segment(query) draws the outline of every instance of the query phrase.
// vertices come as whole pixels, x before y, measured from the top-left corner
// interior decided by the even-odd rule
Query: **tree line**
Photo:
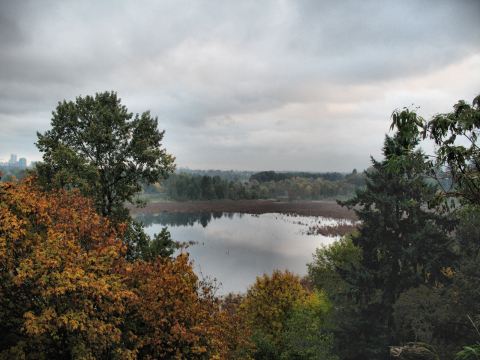
[[[0,166],[0,171],[1,177],[0,181],[7,182],[5,181],[12,182],[23,179],[26,175],[27,173],[27,169],[14,168],[2,166]]]
[[[364,175],[354,170],[351,174],[329,173],[278,173],[271,171],[256,173],[250,176],[249,181],[234,181],[217,175],[213,176],[196,174],[178,173],[172,174],[160,184],[152,184],[144,187],[144,192],[147,196],[157,194],[162,195],[168,199],[180,201],[191,200],[208,200],[229,199],[233,200],[256,199],[318,200],[331,198],[346,198],[352,196],[355,190],[364,186]]]

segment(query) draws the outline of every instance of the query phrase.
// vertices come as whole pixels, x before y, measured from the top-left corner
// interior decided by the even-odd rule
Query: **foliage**
[[[176,242],[172,239],[167,227],[163,227],[160,233],[154,235],[153,238],[146,234],[143,228],[144,224],[132,219],[128,221],[124,234],[123,241],[127,246],[126,259],[132,261],[140,259],[147,260],[153,260],[157,257],[171,257],[175,251],[180,248],[180,244]]]
[[[455,233],[457,248],[458,258],[453,267],[444,269],[445,274],[449,277],[449,282],[439,287],[429,287],[423,286],[411,289],[402,294],[394,306],[395,323],[401,339],[415,339],[421,341],[427,341],[436,347],[440,353],[451,356],[466,344],[473,344],[479,339],[474,327],[480,325],[480,306],[478,302],[480,290],[477,285],[480,281],[480,271],[478,264],[480,260],[478,251],[480,240],[480,235],[478,231],[478,210],[470,206],[465,206],[455,214],[460,218]]]
[[[318,179],[319,178],[330,181],[338,181],[343,179],[344,175],[338,172],[322,173],[296,172],[283,172],[267,171],[263,171],[251,175],[250,180],[254,180],[260,182],[269,182],[273,181],[275,182],[297,177],[306,178]]]
[[[114,92],[103,92],[93,96],[77,97],[75,101],[64,101],[59,103],[53,114],[51,124],[52,128],[43,134],[37,133],[38,137],[37,147],[43,154],[43,163],[37,163],[38,183],[45,189],[77,189],[84,195],[93,199],[97,211],[115,223],[126,222],[128,226],[125,239],[129,247],[127,257],[132,259],[144,256],[151,258],[158,255],[170,255],[177,246],[164,232],[151,239],[143,230],[141,226],[130,218],[125,202],[134,203],[136,194],[142,190],[141,184],[151,184],[164,178],[174,170],[174,158],[162,148],[163,131],[158,131],[158,120],[152,117],[148,111],[135,116],[128,111]]]
[[[460,101],[454,105],[454,111],[450,113],[436,115],[424,128],[424,133],[429,135],[435,142],[438,147],[437,154],[437,164],[447,164],[455,183],[455,189],[459,192],[454,195],[459,195],[467,201],[471,203],[480,204],[480,149],[478,145],[478,137],[480,129],[480,94],[469,104],[464,101]]]
[[[366,173],[366,189],[358,190],[354,198],[341,204],[354,209],[361,223],[357,233],[335,245],[317,251],[314,261],[309,267],[309,274],[316,288],[326,290],[334,306],[331,316],[338,352],[344,359],[382,359],[388,357],[388,346],[396,344],[401,339],[395,329],[393,306],[404,292],[421,285],[438,286],[449,281],[444,271],[455,262],[452,240],[448,235],[453,229],[454,222],[437,211],[438,201],[436,185],[426,182],[425,172],[428,168],[424,154],[416,148],[420,140],[419,121],[415,113],[405,109],[393,114],[394,123],[403,125],[402,132],[398,131],[391,137],[386,137],[383,150],[384,160],[380,162],[372,159],[373,165]]]
[[[435,175],[436,169],[446,166],[454,183],[452,189],[444,189],[447,196],[458,197],[471,204],[480,204],[480,149],[478,143],[478,137],[480,129],[480,94],[469,104],[463,100],[454,105],[453,112],[435,115],[429,123],[422,119],[416,119],[410,118],[403,121],[393,118],[392,128],[396,128],[405,139],[417,138],[417,134],[421,132],[424,138],[431,138],[437,146],[435,161],[430,163],[431,173]]]
[[[303,287],[299,278],[288,271],[283,272],[277,271],[273,272],[271,276],[265,275],[258,277],[255,283],[249,289],[241,305],[242,312],[252,331],[252,338],[256,347],[253,358],[261,359],[334,359],[330,353],[332,342],[330,334],[323,332],[322,327],[326,314],[330,308],[325,296],[319,292],[310,293]]]
[[[159,193],[170,199],[184,201],[184,200],[247,199],[287,198],[291,200],[306,199],[321,199],[339,197],[347,197],[353,194],[356,188],[364,186],[364,176],[353,171],[350,175],[326,176],[331,173],[322,174],[306,173],[274,173],[276,176],[266,177],[260,173],[252,175],[249,181],[234,181],[215,176],[179,173],[172,175],[160,185],[144,186],[145,194],[152,194]]]
[[[446,287],[439,290],[431,290],[440,293],[439,302],[444,304],[444,311],[441,316],[449,320],[439,326],[438,321],[432,321],[429,326],[444,336],[434,336],[433,341],[440,341],[444,347],[464,345],[475,341],[471,328],[466,322],[467,314],[474,314],[474,325],[480,317],[480,310],[477,305],[478,293],[478,273],[477,268],[480,244],[480,234],[478,230],[478,226],[480,199],[480,149],[478,145],[478,136],[480,129],[480,95],[469,104],[462,100],[455,104],[452,112],[436,115],[428,122],[422,119],[407,118],[400,122],[398,118],[393,119],[392,128],[396,128],[405,140],[417,139],[421,132],[423,139],[429,138],[435,142],[436,150],[433,161],[429,161],[425,173],[436,178],[442,190],[441,194],[446,200],[453,199],[445,203],[449,209],[458,208],[450,214],[460,219],[456,231],[456,251],[459,256],[451,271],[452,283]],[[440,174],[446,174],[451,182],[450,186],[445,186],[445,181],[441,178]],[[476,347],[472,347],[461,354],[466,356],[473,354],[470,350]]]
[[[260,331],[274,342],[278,342],[288,316],[296,303],[305,301],[308,295],[306,290],[302,287],[299,277],[287,271],[281,272],[277,270],[273,272],[271,276],[265,274],[261,277],[257,277],[256,282],[250,287],[242,304],[243,311],[250,324],[254,325],[254,329]]]
[[[203,200],[226,199],[238,200],[239,199],[254,199],[258,197],[258,193],[254,186],[244,182],[227,180],[217,176],[200,175],[179,173],[170,176],[167,180],[163,182],[160,189],[146,188],[151,194],[162,190],[168,198],[175,200]]]
[[[134,355],[134,351],[123,346],[122,325],[127,303],[136,299],[135,293],[126,288],[121,278],[115,271],[123,262],[124,248],[116,232],[110,226],[108,221],[95,213],[90,201],[76,194],[63,191],[44,194],[27,182],[16,185],[8,184],[0,185],[0,319],[1,334],[7,334],[0,341],[0,355],[7,358],[14,354],[26,358],[80,358],[91,359],[109,356],[127,358]]]
[[[112,218],[124,220],[128,214],[124,206],[125,201],[133,202],[135,194],[141,190],[141,183],[154,183],[167,176],[174,169],[173,158],[160,145],[165,133],[157,130],[158,120],[152,117],[148,111],[135,116],[123,105],[115,92],[103,92],[93,96],[77,97],[75,101],[64,101],[59,103],[53,114],[51,124],[52,128],[43,134],[38,133],[37,146],[43,154],[43,162],[37,165],[40,183],[46,188],[78,188],[85,195],[93,198],[97,209],[102,215]]]
[[[122,241],[125,225],[113,226],[108,219],[96,213],[91,200],[82,196],[76,191],[57,190],[43,193],[31,179],[15,184],[0,184],[0,334],[0,358],[51,359],[97,359],[174,358],[191,359],[224,358],[242,342],[231,337],[238,334],[231,331],[230,320],[235,319],[222,309],[209,284],[198,280],[186,255],[182,254],[176,258],[155,257],[148,261],[127,262],[125,256],[126,248]]]
[[[228,346],[228,351],[225,357],[226,359],[237,360],[242,360],[253,359],[253,355],[255,351],[255,345],[252,340],[252,336],[251,329],[246,318],[242,312],[241,305],[245,297],[244,295],[231,293],[221,298],[221,307],[226,319],[223,328],[223,336]]]
[[[447,234],[453,227],[448,219],[429,207],[435,204],[436,196],[436,187],[425,182],[423,154],[415,149],[418,139],[406,139],[398,132],[393,138],[387,137],[385,142],[384,151],[385,160],[381,162],[373,161],[373,169],[367,175],[367,188],[363,191],[359,191],[353,200],[343,203],[350,207],[357,207],[356,212],[361,222],[358,235],[353,237],[354,244],[362,249],[361,270],[341,276],[357,288],[356,301],[360,309],[360,316],[371,328],[365,328],[364,337],[370,345],[366,348],[369,358],[381,358],[388,344],[396,338],[393,330],[392,306],[403,291],[421,284],[434,284],[445,281],[442,269],[449,266],[453,260],[451,241]],[[411,112],[405,110],[395,115],[400,119],[414,117]]]
[[[365,347],[363,333],[371,329],[371,325],[359,318],[359,307],[354,300],[358,294],[358,289],[354,282],[355,274],[359,271],[362,258],[362,249],[353,243],[351,236],[347,236],[329,245],[317,249],[312,263],[308,264],[308,270],[309,278],[315,289],[324,290],[333,306],[323,327],[334,335],[335,353],[342,359],[354,358],[358,353],[358,347]]]
[[[345,297],[350,297],[353,290],[348,281],[346,281],[342,278],[342,274],[345,278],[349,274],[355,273],[359,268],[362,256],[360,247],[355,246],[350,235],[339,240],[328,246],[324,246],[317,249],[314,255],[313,262],[307,265],[308,269],[309,278],[317,289],[324,289],[331,299],[337,301]]]
[[[205,170],[196,170],[185,168],[178,168],[177,173],[193,175],[196,175],[213,177],[217,176],[224,180],[236,182],[242,182],[247,181],[254,172],[250,171],[240,170],[211,170],[213,169]]]
[[[132,313],[128,321],[129,330],[139,338],[139,357],[148,359],[167,358],[176,358],[199,359],[222,358],[227,351],[227,345],[223,337],[223,328],[224,316],[210,286],[200,283],[192,268],[187,255],[183,254],[174,259],[164,258],[158,258],[152,262],[137,261],[129,270],[128,283],[137,296],[131,308]]]
[[[295,305],[289,318],[287,319],[285,329],[282,335],[283,345],[284,349],[281,355],[281,359],[289,360],[292,359],[312,359],[332,360],[339,359],[333,353],[333,335],[325,331],[325,324],[327,320],[327,315],[330,311],[330,305],[324,293],[316,291],[309,295],[305,302],[299,302]]]
[[[7,182],[14,182],[18,180],[20,180],[26,177],[28,170],[26,169],[10,167],[0,166],[0,181]]]
[[[461,351],[456,354],[455,360],[476,360],[480,359],[480,345],[474,345],[470,346],[465,346]]]
[[[437,341],[437,332],[440,324],[446,320],[447,313],[446,308],[448,305],[442,297],[442,289],[421,285],[418,287],[409,289],[401,294],[394,306],[394,314],[396,330],[401,343],[411,339],[422,342],[431,344],[434,340]],[[447,333],[446,336],[452,335]]]

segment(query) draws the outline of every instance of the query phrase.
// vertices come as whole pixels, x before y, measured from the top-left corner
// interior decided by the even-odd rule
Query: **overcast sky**
[[[159,127],[166,130],[165,147],[177,157],[177,166],[195,168],[264,170],[349,171],[354,168],[363,169],[369,165],[369,155],[379,157],[384,135],[388,130],[392,109],[417,105],[423,117],[446,111],[459,99],[472,100],[480,91],[480,1],[323,1],[319,0],[279,1],[246,0],[192,1],[175,0],[169,1],[44,1],[0,0],[0,160],[7,160],[12,151],[33,161],[42,158],[35,148],[36,132],[48,130],[52,113],[58,101],[107,90],[116,90],[131,112],[150,111],[159,118]]]

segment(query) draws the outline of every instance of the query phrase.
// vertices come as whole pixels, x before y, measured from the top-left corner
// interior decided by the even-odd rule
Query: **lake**
[[[186,250],[194,262],[195,271],[199,276],[217,280],[220,286],[217,293],[221,295],[231,292],[243,292],[255,281],[256,277],[265,273],[270,273],[275,269],[287,269],[300,275],[305,275],[307,271],[306,264],[312,261],[312,255],[316,248],[326,244],[330,244],[338,238],[307,234],[309,227],[314,225],[329,226],[335,225],[342,221],[330,218],[310,216],[299,216],[271,213],[257,215],[236,213],[163,213],[156,215],[144,215],[137,218],[145,223],[147,233],[152,235],[161,231],[162,227],[167,226],[174,240],[182,242],[197,242]]]

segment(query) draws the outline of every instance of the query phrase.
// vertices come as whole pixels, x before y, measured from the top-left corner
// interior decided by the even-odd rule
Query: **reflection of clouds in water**
[[[306,264],[312,260],[312,253],[321,245],[333,242],[336,238],[329,238],[319,235],[306,235],[305,231],[308,226],[319,224],[333,225],[338,224],[339,220],[316,217],[293,216],[272,213],[258,215],[238,214],[227,216],[211,216],[208,224],[205,228],[201,221],[190,221],[195,218],[202,219],[199,215],[180,216],[183,220],[188,219],[188,225],[179,225],[169,226],[173,239],[181,242],[196,241],[197,245],[191,246],[188,250],[194,263],[197,272],[209,277],[216,278],[222,283],[220,294],[232,291],[245,291],[248,286],[255,281],[255,277],[264,273],[270,273],[275,269],[288,269],[301,275],[306,274]],[[152,234],[160,231],[165,224],[153,224],[146,229],[148,233]],[[171,213],[167,223],[175,223]]]

